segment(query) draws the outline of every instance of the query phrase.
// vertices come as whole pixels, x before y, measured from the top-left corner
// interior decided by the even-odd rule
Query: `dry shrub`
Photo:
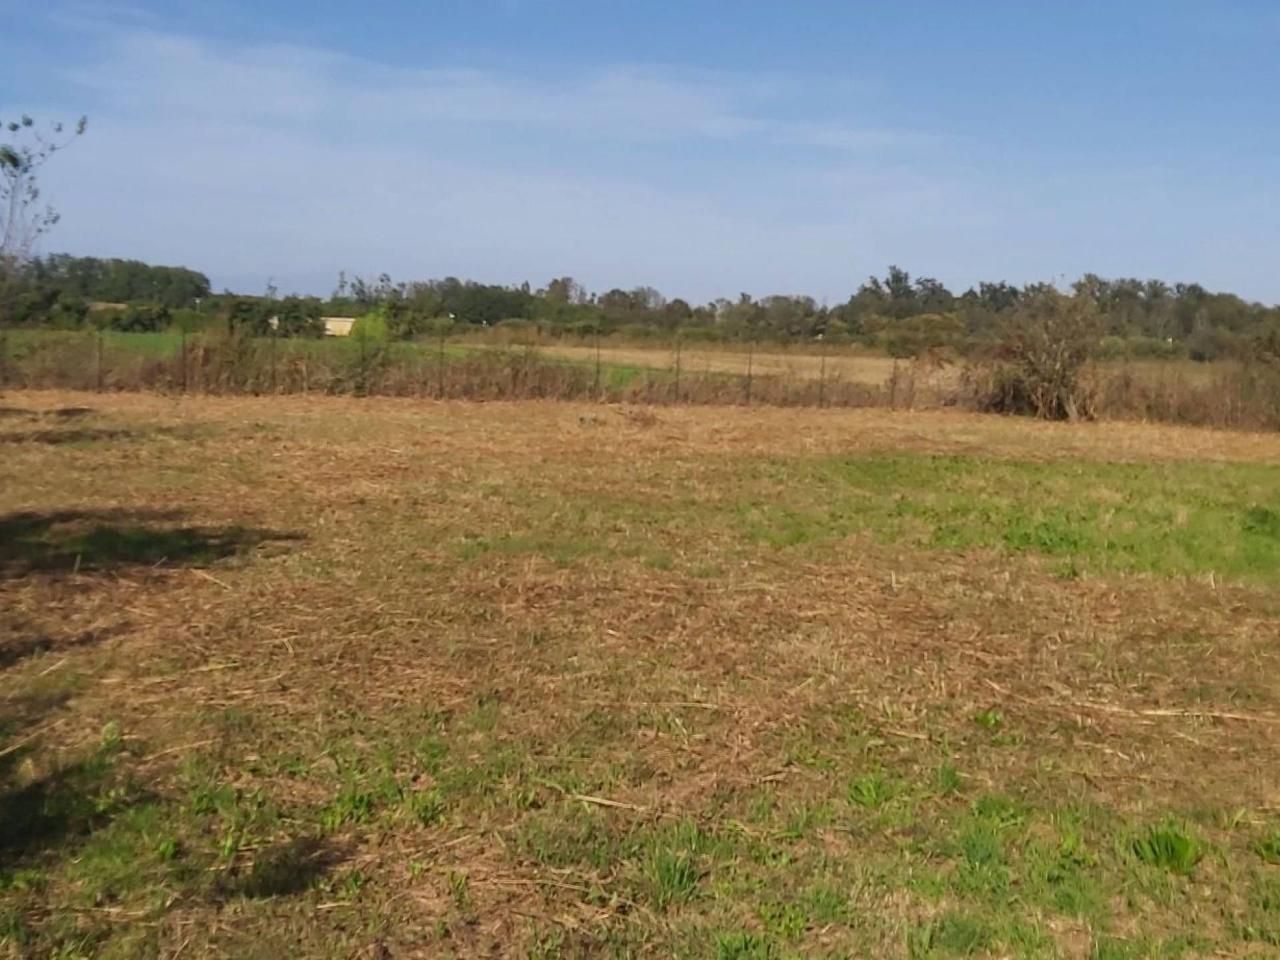
[[[1087,369],[1095,354],[1103,325],[1093,304],[1084,298],[1069,297],[1050,289],[1038,293],[1010,320],[994,358],[971,368],[968,374],[974,405],[982,411],[1027,415],[1053,420],[1091,419],[1096,415],[1095,390]]]
[[[617,411],[622,418],[631,424],[640,427],[652,427],[660,422],[659,418],[650,410],[644,408],[624,407]]]
[[[1217,373],[1207,378],[1193,378],[1185,369],[1172,367],[1159,373],[1137,373],[1126,368],[1099,377],[1097,383],[1097,407],[1100,415],[1113,419],[1135,419],[1224,428],[1264,430],[1280,430],[1280,366],[1260,359],[1243,363],[1223,365]]]
[[[604,367],[598,376],[594,364],[525,346],[461,350],[444,342],[389,342],[371,337],[324,340],[254,338],[232,331],[195,334],[148,354],[122,334],[99,337],[95,331],[41,331],[39,337],[0,332],[0,386],[205,393],[385,395],[481,400],[524,399],[594,400],[650,407],[672,404],[914,408],[948,406],[1057,419],[1135,419],[1243,429],[1280,429],[1280,350],[1257,349],[1249,362],[1196,367],[1171,363],[1126,367],[1092,362],[1098,320],[1087,303],[1054,293],[1041,295],[1013,322],[994,353],[957,371],[945,356],[926,352],[912,361],[899,361],[883,384],[873,385],[828,368],[823,377],[761,372],[651,368],[621,380],[618,366]]]

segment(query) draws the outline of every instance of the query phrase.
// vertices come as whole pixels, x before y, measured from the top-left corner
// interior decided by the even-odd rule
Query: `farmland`
[[[440,401],[391,397],[227,396],[16,391],[0,403],[0,939],[13,956],[535,956],[1119,958],[1274,955],[1280,941],[1280,436],[1136,423],[1058,424],[949,412]]]
[[[190,394],[346,394],[494,400],[549,399],[668,404],[923,408],[950,406],[979,410],[991,407],[992,361],[928,353],[901,360],[851,344],[715,342],[653,337],[640,341],[610,338],[588,341],[540,336],[530,328],[499,328],[457,332],[413,340],[391,340],[362,336],[322,339],[231,335],[226,331],[137,333],[93,330],[0,329],[0,387],[107,391],[142,390]],[[1089,409],[1101,419],[1152,420],[1229,428],[1272,429],[1280,425],[1280,380],[1273,365],[1220,361],[1098,359],[1083,370],[1082,387]]]

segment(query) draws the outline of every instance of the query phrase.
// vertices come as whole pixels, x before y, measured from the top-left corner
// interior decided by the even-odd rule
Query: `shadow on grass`
[[[41,444],[54,446],[101,441],[114,441],[136,439],[163,431],[145,431],[123,428],[105,428],[80,427],[73,429],[36,429],[0,434],[0,442],[12,444]]]
[[[46,513],[17,513],[0,517],[0,579],[31,573],[106,573],[136,567],[166,568],[207,566],[217,561],[242,554],[264,543],[301,540],[301,535],[239,526],[194,526],[177,524],[183,515],[170,511],[66,511]]]
[[[81,631],[64,637],[57,637],[38,627],[28,624],[16,629],[6,629],[4,622],[0,620],[0,671],[29,657],[56,650],[60,652],[92,646],[109,637],[115,632],[112,628],[104,627]]]
[[[97,412],[94,408],[83,406],[72,406],[44,409],[30,409],[0,406],[0,419],[9,418],[32,424],[28,429],[0,431],[0,444],[38,444],[56,446],[111,441],[139,440],[162,436],[190,439],[193,435],[192,427],[153,425],[144,428],[134,427],[90,425],[80,422]]]
[[[20,861],[52,852],[74,839],[83,838],[106,823],[123,807],[144,798],[108,788],[106,782],[111,760],[104,756],[95,756],[70,765],[20,786],[5,784],[0,787],[0,867],[12,867]]]
[[[315,837],[299,837],[263,849],[255,859],[252,867],[246,875],[227,880],[224,891],[227,895],[261,899],[279,896],[290,896],[302,893],[311,888],[346,856],[343,852],[323,839]]]
[[[49,410],[36,410],[25,408],[5,406],[0,406],[0,418],[39,419],[43,416],[49,416],[61,420],[77,418],[88,415],[94,412],[93,408],[81,406],[62,407]]]

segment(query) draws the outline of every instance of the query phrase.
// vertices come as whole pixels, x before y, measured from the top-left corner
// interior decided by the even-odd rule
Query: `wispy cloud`
[[[551,61],[558,44],[511,30],[474,30],[485,15],[502,16],[503,0],[488,0],[447,21],[458,42],[424,44],[417,63],[386,35],[389,19],[344,40],[339,16],[323,30],[295,29],[242,0],[200,2],[49,0],[53,15],[1,0],[19,29],[0,34],[0,85],[11,108],[66,118],[90,114],[90,135],[47,168],[46,193],[65,214],[49,247],[188,264],[208,271],[217,284],[259,290],[270,275],[285,289],[325,290],[340,269],[418,277],[452,274],[508,283],[570,273],[593,288],[646,283],[687,298],[800,290],[840,299],[870,273],[895,262],[961,287],[984,277],[1022,282],[1088,271],[1194,280],[1270,299],[1278,297],[1269,257],[1280,237],[1272,180],[1275,133],[1265,123],[1264,46],[1198,58],[1210,71],[1175,71],[1169,58],[1108,58],[1103,43],[1090,63],[1038,61],[1029,45],[1010,61],[1001,30],[976,40],[974,76],[953,81],[950,37],[892,31],[886,47],[857,58],[825,58],[830,74],[780,55],[773,69],[755,69],[745,48],[704,58],[675,43],[670,63],[643,61],[643,36]],[[1164,49],[1202,49],[1193,16],[1162,20]],[[1269,26],[1251,15],[1223,25],[1236,30]],[[356,51],[399,48],[394,64]],[[507,0],[511,8],[542,19],[533,5]]]
[[[221,47],[197,39],[143,29],[100,29],[104,47],[98,59],[71,72],[72,77],[96,91],[112,108],[127,111],[142,106],[190,117],[237,116],[298,125],[331,121],[354,122],[361,126],[382,123],[439,122],[480,126],[500,124],[551,131],[563,135],[634,141],[701,140],[755,140],[844,151],[865,151],[932,140],[918,131],[886,129],[835,118],[792,119],[778,114],[795,106],[796,82],[765,74],[750,75],[658,65],[618,65],[596,70],[571,70],[557,76],[531,76],[461,68],[400,69],[329,51],[279,44]]]
[[[807,80],[629,63],[560,75],[506,73],[447,67],[400,69],[327,50],[282,44],[228,45],[131,24],[124,27],[81,23],[96,51],[66,75],[92,104],[93,136],[58,160],[55,186],[66,216],[57,245],[189,264],[209,270],[218,282],[255,290],[271,275],[285,288],[324,290],[340,269],[420,277],[451,273],[507,282],[573,273],[594,286],[652,283],[695,300],[738,290],[831,290],[833,276],[859,277],[861,260],[878,267],[909,226],[901,216],[926,192],[938,222],[925,248],[941,244],[982,217],[967,192],[910,171],[906,159],[933,140],[920,132],[884,129],[805,109]]]

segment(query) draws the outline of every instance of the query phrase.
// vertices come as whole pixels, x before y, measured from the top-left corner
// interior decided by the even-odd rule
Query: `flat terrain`
[[[852,354],[846,351],[832,350],[825,357],[811,345],[808,352],[785,351],[775,348],[758,350],[749,355],[746,350],[730,350],[695,344],[683,344],[680,354],[681,368],[688,374],[718,374],[745,375],[749,368],[754,375],[786,377],[796,379],[818,379],[824,376],[870,386],[881,386],[892,375],[897,364],[891,357]],[[614,366],[629,366],[659,369],[673,369],[675,362],[675,350],[669,346],[651,347],[602,346],[599,352],[602,363]],[[596,356],[595,347],[558,344],[547,344],[537,348],[545,355],[585,362],[592,362]]]
[[[451,403],[381,399],[201,398],[28,392],[0,397],[0,950],[14,957],[814,957],[1273,957],[1280,942],[1280,437],[1121,424],[1055,425],[954,413]]]

